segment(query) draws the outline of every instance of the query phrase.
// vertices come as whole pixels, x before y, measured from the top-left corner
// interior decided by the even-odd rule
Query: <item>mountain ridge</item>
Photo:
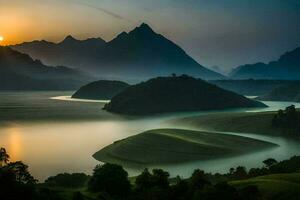
[[[233,69],[229,76],[234,79],[251,79],[249,78],[258,79],[273,79],[282,80],[280,79],[287,80],[300,80],[300,47],[290,50],[281,55],[278,60],[269,62],[270,63],[264,63],[260,62],[252,64],[245,64]]]
[[[9,47],[0,47],[0,90],[27,90],[34,89],[32,90],[67,89],[73,89],[91,79],[89,76],[77,70],[68,68],[63,66],[58,66],[54,67],[45,65],[39,60],[34,60],[28,55],[14,50]]]
[[[147,78],[151,78],[156,76],[169,75],[173,73],[186,74],[205,79],[225,79],[223,75],[208,69],[201,65],[192,58],[180,47],[176,44],[160,34],[157,33],[148,25],[144,23],[128,32],[122,32],[114,38],[107,42],[99,38],[92,38],[85,40],[77,40],[72,36],[68,36],[62,41],[57,43],[38,41],[28,42],[12,46],[12,48],[30,55],[34,58],[39,59],[47,64],[54,65],[62,65],[80,69],[95,74],[99,74],[119,80],[130,79],[138,79],[142,80]]]

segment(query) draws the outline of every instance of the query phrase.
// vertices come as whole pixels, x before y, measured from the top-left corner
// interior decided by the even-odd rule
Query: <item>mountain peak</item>
[[[138,27],[142,29],[147,29],[153,31],[151,27],[147,24],[145,23],[143,23]]]
[[[79,41],[72,36],[70,35],[66,36],[65,39],[61,42],[63,43],[67,43],[77,41]]]
[[[155,33],[151,27],[147,24],[146,23],[142,23],[140,26],[135,28],[132,32],[145,33],[143,34],[147,33],[145,34],[150,33],[152,34]]]

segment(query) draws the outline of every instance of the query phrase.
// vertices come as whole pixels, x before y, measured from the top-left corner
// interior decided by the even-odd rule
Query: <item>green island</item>
[[[84,99],[99,100],[106,100],[110,99],[114,96],[122,91],[128,87],[130,85],[126,83],[121,81],[100,80],[99,80],[88,84],[83,86],[72,95],[72,98]]]
[[[177,163],[190,161],[210,159],[215,158],[243,154],[268,148],[276,147],[277,145],[267,142],[240,136],[221,134],[216,133],[177,129],[158,129],[144,132],[113,143],[94,154],[93,157],[98,160],[103,162],[123,164],[125,163],[123,162],[143,165],[156,164]]]
[[[130,86],[123,91],[113,97],[110,102],[105,105],[104,109],[110,112],[128,115],[149,115],[153,114],[177,112],[190,111],[200,111],[217,110],[237,108],[246,108],[267,107],[265,104],[245,97],[236,93],[224,89],[200,79],[197,79],[187,75],[176,76],[176,74],[170,77],[159,77],[151,79],[145,82]]]

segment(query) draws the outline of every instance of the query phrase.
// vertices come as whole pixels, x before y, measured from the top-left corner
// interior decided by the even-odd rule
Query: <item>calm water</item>
[[[105,146],[110,144],[117,140],[154,128],[169,128],[176,125],[166,125],[164,121],[173,118],[203,114],[207,114],[207,112],[200,112],[160,115],[154,117],[138,118],[115,115],[102,110],[102,108],[106,101],[69,101],[68,96],[73,92],[2,92],[0,95],[0,146],[5,147],[8,151],[13,161],[21,160],[30,166],[30,170],[35,177],[42,181],[49,176],[64,172],[83,172],[90,173],[95,165],[100,163],[92,158],[92,154]],[[253,167],[261,165],[261,161],[269,157],[273,157],[279,160],[284,159],[297,154],[300,149],[300,143],[289,139],[274,137],[246,134],[246,136],[269,141],[280,145],[280,147],[273,149],[251,154],[229,158],[202,161],[170,166],[158,166],[170,171],[172,175],[176,175],[189,176],[193,169],[198,168],[213,172],[225,172],[231,167],[239,165],[245,165]],[[238,109],[232,110],[232,112],[239,111],[254,112],[268,110],[277,110],[292,104],[291,102],[265,102],[271,107],[262,109]],[[132,176],[136,174],[142,169],[126,168]],[[300,103],[293,103],[298,107],[300,107]]]

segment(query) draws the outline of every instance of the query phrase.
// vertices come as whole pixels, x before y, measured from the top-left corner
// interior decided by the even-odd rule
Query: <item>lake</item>
[[[22,160],[30,166],[30,170],[33,175],[41,181],[49,176],[64,172],[85,172],[90,174],[95,166],[100,163],[92,157],[93,153],[110,144],[117,140],[151,129],[160,128],[170,128],[175,126],[162,123],[170,119],[195,115],[204,115],[211,112],[199,112],[177,113],[167,114],[141,118],[117,115],[106,112],[102,108],[106,101],[75,101],[68,98],[73,92],[69,91],[63,92],[50,91],[46,92],[0,92],[0,146],[6,148],[11,157],[12,161]],[[251,137],[273,142],[280,145],[280,147],[250,154],[227,158],[193,162],[189,163],[172,165],[158,166],[170,171],[171,175],[189,176],[194,169],[199,168],[203,169],[209,172],[227,172],[231,166],[246,165],[252,167],[259,167],[264,159],[271,157],[281,160],[297,154],[300,148],[300,143],[294,140],[277,137],[265,136],[261,136],[250,134],[244,134],[248,137]],[[230,110],[230,112],[242,111],[247,112],[254,112],[276,110],[293,104],[300,108],[300,103],[286,102],[263,102],[270,106],[269,108],[249,109],[238,109]],[[133,168],[126,168],[131,176],[139,173],[143,169]],[[212,111],[215,112],[229,112],[229,110],[225,111]]]

